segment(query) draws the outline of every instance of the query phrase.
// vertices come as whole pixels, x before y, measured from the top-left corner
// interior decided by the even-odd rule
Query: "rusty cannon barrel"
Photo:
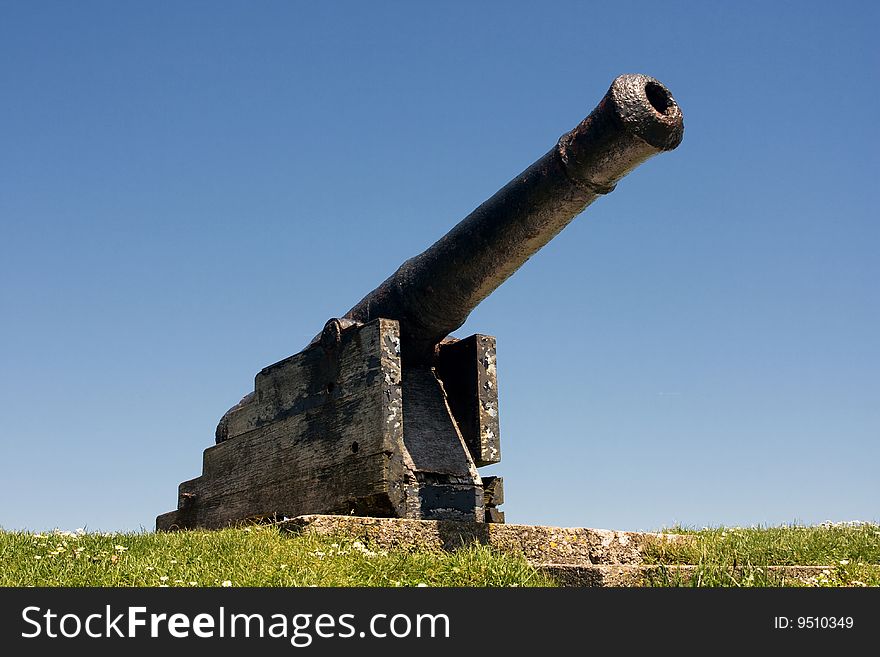
[[[254,390],[223,415],[215,433],[216,445],[204,450],[202,475],[179,484],[177,509],[156,518],[157,529],[219,527],[240,522],[321,514],[498,523],[504,521],[502,477],[480,475],[477,468],[501,462],[495,338],[478,334],[458,340],[444,340],[462,325],[476,306],[590,204],[643,161],[680,143],[683,132],[682,113],[669,91],[655,79],[642,75],[619,76],[595,109],[575,129],[562,136],[555,146],[421,254],[410,259],[341,318],[328,320],[321,334],[300,352],[262,369],[254,378]]]
[[[578,126],[561,137],[553,148],[482,204],[424,252],[404,262],[398,270],[345,314],[344,319],[365,323],[381,317],[400,321],[403,361],[413,365],[430,365],[438,343],[463,324],[473,309],[598,197],[612,191],[619,180],[652,155],[678,147],[683,135],[683,113],[667,88],[653,77],[629,73],[616,78],[598,105]]]

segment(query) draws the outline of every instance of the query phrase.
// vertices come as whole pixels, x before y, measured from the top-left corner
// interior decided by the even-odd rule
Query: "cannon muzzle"
[[[431,364],[437,343],[462,325],[475,307],[599,196],[611,192],[619,180],[652,155],[678,147],[683,135],[683,114],[670,92],[659,81],[646,75],[632,74],[618,76],[596,108],[575,128],[561,137],[552,149],[492,196],[424,252],[406,261],[397,271],[343,316],[362,324],[378,318],[392,318],[400,322],[403,359],[411,365]]]

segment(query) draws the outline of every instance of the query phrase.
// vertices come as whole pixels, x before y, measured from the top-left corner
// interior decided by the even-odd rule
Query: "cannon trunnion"
[[[644,74],[619,76],[593,112],[546,153],[424,252],[408,261],[341,318],[332,318],[304,350],[258,372],[253,391],[223,416],[216,430],[216,444],[204,451],[202,475],[179,485],[178,509],[157,517],[156,529],[217,528],[248,520],[281,518],[310,514],[336,514],[423,519],[504,522],[502,478],[479,476],[477,468],[501,461],[494,337],[477,335],[460,340],[449,337],[477,305],[591,203],[647,158],[678,146],[684,130],[681,111],[666,87]]]

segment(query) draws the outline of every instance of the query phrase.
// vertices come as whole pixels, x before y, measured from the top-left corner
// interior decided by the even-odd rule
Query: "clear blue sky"
[[[177,484],[198,475],[218,418],[246,392],[259,369],[298,351],[330,318],[343,313],[408,258],[427,247],[583,119],[619,73],[646,72],[667,84],[685,112],[685,137],[680,149],[647,162],[574,222],[478,308],[460,332],[497,335],[503,461],[486,472],[504,475],[508,522],[648,530],[665,526],[880,520],[880,295],[880,228],[877,210],[880,84],[875,2],[539,2],[508,3],[96,2],[0,2],[0,526],[10,529],[152,530],[155,515],[175,508]]]

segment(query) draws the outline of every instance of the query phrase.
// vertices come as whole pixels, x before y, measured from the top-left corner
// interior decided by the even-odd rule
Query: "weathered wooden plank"
[[[382,319],[342,331],[337,343],[313,345],[302,352],[262,370],[255,379],[255,391],[225,417],[224,440],[204,451],[202,476],[180,484],[177,511],[157,517],[157,528],[219,527],[252,517],[291,517],[314,513],[484,521],[482,482],[446,402],[442,386],[430,369],[401,370],[399,323]]]
[[[494,507],[487,507],[485,510],[485,523],[505,523],[505,516],[504,512]]]
[[[482,516],[482,487],[476,468],[451,413],[441,384],[431,369],[403,368],[403,392],[404,445],[411,459],[418,484],[422,518],[462,520]]]
[[[485,522],[490,523],[505,523],[505,513],[497,508],[504,502],[503,484],[503,478],[495,476],[482,477],[483,492],[484,494]]]
[[[310,512],[407,517],[418,517],[419,505],[415,476],[404,455],[398,323],[379,320],[346,333],[334,355],[317,345],[262,371],[256,378],[255,396],[229,416],[229,439],[205,450],[202,477],[181,484],[178,515],[165,514],[157,520],[157,525],[216,527],[254,516],[293,516]]]
[[[417,470],[431,473],[457,475],[465,477],[471,477],[472,460],[467,457],[467,449],[446,403],[441,385],[432,370],[411,368],[404,371],[403,404],[405,422],[404,441]]]
[[[437,374],[443,383],[448,399],[449,406],[477,468],[501,461],[495,337],[483,335],[473,335],[461,340],[440,343],[437,365]]]
[[[352,393],[359,394],[365,382],[370,383],[383,372],[380,352],[382,348],[389,349],[399,359],[399,336],[396,330],[391,330],[389,320],[380,320],[387,324],[382,334],[389,344],[382,346],[378,341],[370,345],[368,353],[351,345],[361,337],[359,327],[343,332],[338,346],[328,350],[317,345],[263,369],[256,375],[254,392],[248,400],[229,413],[227,440],[283,418],[323,407],[325,403]]]
[[[482,477],[482,482],[484,494],[484,503],[488,508],[489,506],[496,507],[502,505],[504,501],[503,478],[495,476]]]

